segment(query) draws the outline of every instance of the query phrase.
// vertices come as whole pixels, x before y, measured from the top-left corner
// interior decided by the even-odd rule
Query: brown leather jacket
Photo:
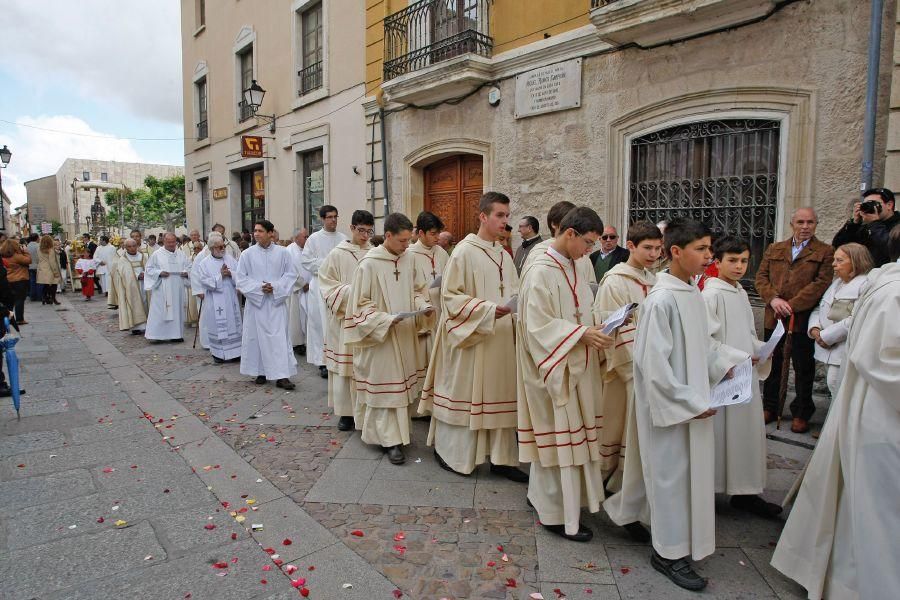
[[[833,248],[813,237],[800,253],[795,261],[791,260],[792,239],[771,244],[766,250],[757,273],[755,283],[757,291],[766,303],[764,325],[766,329],[775,329],[776,317],[770,303],[774,298],[779,297],[789,302],[795,314],[794,332],[806,332],[810,313],[818,304],[834,277],[832,264],[834,252]]]

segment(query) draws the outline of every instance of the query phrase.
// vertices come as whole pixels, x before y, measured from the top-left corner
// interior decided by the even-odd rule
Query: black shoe
[[[412,417],[411,418],[412,421],[423,421],[427,422],[431,420],[431,415],[416,415]]]
[[[131,335],[143,335],[144,333],[144,331],[138,330],[134,329],[136,330],[131,330]]]
[[[118,309],[118,306],[116,305],[108,305],[107,309],[114,310]]]
[[[10,388],[7,386],[3,386],[0,390],[0,397],[11,397],[12,393]],[[25,392],[26,393],[24,389],[20,389],[20,395],[25,395]]]
[[[355,421],[353,417],[345,416],[339,417],[338,426],[339,431],[352,431],[355,427]]]
[[[184,341],[184,339],[182,338],[179,338],[170,340],[172,343],[183,343]]]
[[[778,515],[783,511],[783,507],[777,504],[768,502],[756,495],[733,495],[730,500],[730,504],[733,508],[751,513],[764,518],[772,518]]]
[[[678,586],[691,591],[702,591],[707,585],[707,579],[700,576],[695,572],[688,557],[677,559],[668,559],[661,557],[654,549],[651,559],[651,565]]]
[[[328,379],[328,371],[326,367],[324,366],[319,366],[319,373],[320,377],[324,379]]]
[[[225,362],[224,359],[214,356],[212,357],[215,363],[220,364],[224,363]]]
[[[287,378],[281,378],[276,381],[276,387],[287,390],[294,390],[296,385]]]
[[[575,534],[566,534],[564,525],[550,525],[542,524],[545,529],[566,539],[577,542],[589,542],[593,537],[593,531],[580,523],[578,532]]]
[[[395,465],[400,465],[406,463],[406,458],[402,449],[400,445],[396,445],[387,449],[386,453],[390,462]]]
[[[267,380],[265,376],[263,375],[258,375],[255,379],[255,384],[260,385],[265,384]]]
[[[299,355],[304,356],[306,355],[306,344],[302,344],[298,346],[296,351]]]
[[[529,475],[514,467],[503,465],[497,465],[491,464],[490,469],[491,472],[506,478],[512,481],[522,483],[528,483],[529,479]]]
[[[651,540],[650,532],[639,522],[634,522],[624,525],[623,527],[631,538],[634,541],[642,543],[649,543]]]
[[[449,472],[465,477],[470,477],[471,473],[467,474],[458,472],[456,471],[445,462],[438,453],[435,448],[434,455],[436,460],[439,466],[443,469]]]

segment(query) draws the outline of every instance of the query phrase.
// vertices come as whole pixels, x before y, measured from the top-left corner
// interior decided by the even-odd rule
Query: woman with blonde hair
[[[841,368],[846,354],[846,340],[849,332],[850,318],[854,304],[866,288],[867,275],[874,267],[874,259],[867,248],[857,243],[848,243],[838,247],[835,252],[833,262],[835,278],[810,316],[808,328],[808,334],[816,343],[814,354],[815,359],[827,365],[827,384],[833,399],[837,396],[842,374]]]
[[[41,239],[38,254],[38,260],[37,283],[44,285],[42,304],[61,304],[56,299],[57,286],[61,283],[60,263],[58,255],[54,247],[54,241],[52,237],[48,235],[44,235]]]
[[[29,272],[29,266],[31,262],[31,256],[27,249],[16,239],[8,238],[0,246],[0,255],[7,270],[7,278],[13,293],[15,319],[19,325],[27,324],[24,318],[24,310],[25,300],[28,295],[30,283]]]

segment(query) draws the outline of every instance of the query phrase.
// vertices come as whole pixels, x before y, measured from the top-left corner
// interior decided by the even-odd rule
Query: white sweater
[[[855,301],[860,297],[865,289],[867,281],[867,275],[858,275],[845,284],[840,278],[835,278],[810,316],[808,328],[808,332],[815,328],[819,328],[821,339],[831,346],[827,349],[816,344],[814,353],[815,359],[829,365],[842,365],[846,352],[846,343],[852,316],[837,322],[831,320],[827,317],[835,300],[848,300]]]

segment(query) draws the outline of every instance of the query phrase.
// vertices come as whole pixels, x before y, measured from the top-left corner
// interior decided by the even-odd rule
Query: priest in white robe
[[[774,567],[807,589],[808,598],[861,599],[892,597],[900,588],[900,570],[898,566],[898,542],[900,538],[900,477],[900,334],[897,319],[900,308],[900,231],[896,226],[890,235],[889,250],[892,262],[870,272],[868,289],[855,304],[848,338],[843,380],[839,392],[832,405],[772,560]]]
[[[273,242],[274,225],[266,220],[258,220],[254,226],[254,237],[257,243],[242,253],[234,277],[237,288],[246,298],[243,326],[240,373],[254,377],[258,385],[265,384],[267,380],[275,380],[277,387],[292,391],[296,385],[288,378],[297,373],[297,363],[290,343],[288,327],[288,299],[295,284],[297,275],[288,250]]]
[[[146,339],[162,341],[183,341],[184,320],[186,313],[185,307],[189,288],[189,261],[177,246],[177,239],[174,233],[165,233],[163,248],[154,253],[147,262],[144,274],[144,286],[146,291],[150,292],[150,306],[145,334]]]
[[[235,241],[227,237],[225,228],[221,223],[217,223],[212,226],[211,232],[215,232],[222,236],[225,243],[225,247],[226,253],[230,256],[237,262],[240,258],[241,252],[240,248]]]
[[[392,464],[403,464],[406,458],[402,446],[410,443],[410,407],[418,398],[416,393],[426,368],[425,357],[416,341],[417,318],[430,318],[434,312],[428,299],[423,279],[418,274],[407,251],[413,227],[406,215],[394,213],[387,216],[384,223],[385,239],[383,244],[369,251],[361,260],[353,280],[350,300],[347,308],[345,343],[353,349],[353,378],[357,395],[357,421],[363,443],[381,446]],[[421,316],[402,316],[421,310]]]
[[[100,284],[104,293],[108,295],[112,286],[110,274],[112,268],[118,256],[115,247],[109,243],[109,236],[101,236],[99,245],[95,251],[94,258],[98,264],[96,272],[100,279]]]
[[[125,251],[124,256],[116,258],[110,266],[110,279],[113,283],[113,287],[119,290],[119,301],[118,313],[119,327],[121,331],[130,330],[133,335],[139,335],[144,333],[146,326],[148,306],[147,294],[144,288],[144,272],[147,260],[146,256],[138,251],[137,243],[131,239],[124,240]]]
[[[310,235],[303,250],[301,262],[303,267],[311,276],[308,300],[307,325],[307,362],[318,367],[321,378],[328,378],[328,372],[325,364],[323,348],[324,342],[325,307],[318,279],[318,271],[327,254],[341,242],[347,239],[344,234],[337,232],[338,212],[334,206],[324,204],[318,211],[324,227]]]
[[[593,531],[580,523],[581,508],[597,513],[603,500],[602,448],[598,434],[602,427],[597,414],[601,389],[603,350],[612,345],[613,339],[596,326],[590,310],[593,294],[588,281],[579,278],[575,260],[588,254],[605,227],[597,213],[588,207],[579,207],[569,212],[562,222],[555,240],[543,255],[535,257],[523,271],[519,301],[516,352],[518,368],[518,428],[520,461],[531,463],[528,499],[537,512],[541,525],[553,533],[574,541],[585,542],[593,538]]]
[[[289,301],[289,325],[291,342],[294,352],[302,356],[306,354],[306,338],[308,295],[311,277],[302,264],[302,253],[308,237],[308,232],[306,228],[299,228],[294,232],[293,241],[288,247],[296,271],[298,276]]]
[[[235,359],[241,356],[241,342],[242,322],[239,302],[233,276],[238,267],[238,263],[226,253],[224,240],[219,233],[212,233],[207,246],[210,255],[195,262],[192,269],[192,279],[196,277],[203,295],[203,306],[200,317],[200,325],[206,339],[206,344],[216,363],[221,363]]]
[[[319,270],[318,279],[326,310],[324,356],[329,374],[328,381],[328,404],[339,418],[338,429],[346,432],[355,428],[356,396],[353,380],[353,350],[345,343],[349,330],[344,329],[354,276],[360,261],[371,248],[369,240],[374,233],[374,216],[367,210],[355,210],[351,217],[351,240],[341,242],[328,255]]]
[[[695,591],[705,588],[708,581],[695,572],[690,562],[710,555],[715,549],[714,456],[715,446],[710,395],[711,386],[723,379],[734,366],[751,357],[747,354],[716,342],[708,334],[706,306],[692,278],[704,272],[711,259],[709,230],[704,225],[691,221],[672,221],[665,235],[665,245],[672,259],[669,273],[661,273],[643,305],[634,350],[635,411],[646,495],[649,503],[653,552],[650,564],[677,585]]]
[[[442,315],[437,327],[433,352],[424,384],[419,412],[432,414],[427,444],[435,446],[435,459],[443,469],[469,476],[478,465],[490,460],[491,470],[514,481],[525,482],[528,476],[518,469],[518,453],[516,433],[516,385],[515,336],[510,301],[518,292],[518,277],[512,258],[496,240],[505,230],[509,215],[509,199],[503,193],[489,192],[482,196],[479,208],[480,225],[478,234],[470,234],[455,247],[442,278]]]
[[[766,485],[767,465],[767,449],[765,423],[760,417],[763,407],[759,381],[767,379],[771,366],[771,359],[753,368],[752,398],[749,403],[723,407],[713,418],[716,445],[715,454],[715,492],[731,495],[730,503],[733,507],[765,517],[774,517],[783,511],[780,505],[767,502],[760,497]],[[714,340],[755,356],[764,344],[757,337],[755,322],[748,296],[740,283],[748,268],[750,259],[750,248],[748,242],[729,236],[720,236],[712,247],[718,271],[718,277],[707,279],[702,293],[709,317],[709,331]]]
[[[408,251],[412,256],[415,266],[424,276],[430,299],[437,311],[434,323],[440,318],[440,283],[434,288],[433,283],[440,278],[450,257],[445,250],[437,244],[439,236],[444,227],[443,222],[431,212],[423,211],[417,217],[416,225],[417,241],[409,247]],[[427,360],[431,358],[434,335],[432,328],[422,328],[418,333],[418,339],[426,354]]]

